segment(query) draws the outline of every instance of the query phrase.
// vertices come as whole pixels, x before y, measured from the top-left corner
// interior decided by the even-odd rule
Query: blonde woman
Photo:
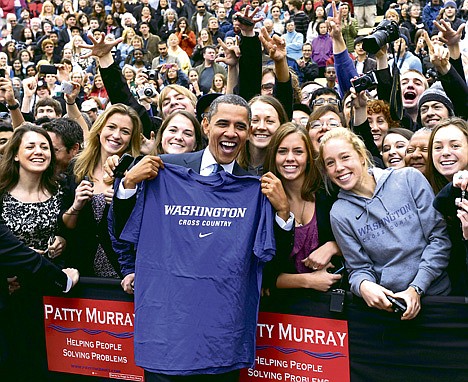
[[[55,19],[56,15],[55,14],[55,8],[52,2],[48,0],[45,0],[43,4],[41,12],[39,16],[39,17],[42,23],[43,21],[47,20],[53,23]]]
[[[72,254],[72,262],[79,268],[81,275],[117,278],[121,276],[116,256],[112,249],[107,227],[107,214],[114,191],[103,181],[104,173],[103,166],[109,156],[115,155],[122,156],[125,152],[137,157],[140,151],[140,136],[142,129],[138,114],[131,108],[122,104],[117,104],[110,107],[102,114],[98,118],[92,127],[84,150],[78,155],[74,167],[74,173],[76,185],[74,202],[64,215],[63,220],[65,225],[70,229],[74,229],[74,236],[76,252]]]
[[[122,42],[118,44],[116,49],[117,49],[118,53],[119,51],[120,59],[119,65],[122,69],[125,64],[125,61],[127,57],[134,48],[131,44],[132,39],[136,36],[136,31],[132,28],[125,28],[122,33]]]
[[[448,265],[450,254],[450,242],[443,217],[433,208],[434,194],[428,182],[420,172],[411,168],[394,169],[390,168],[385,170],[374,168],[363,141],[349,129],[338,127],[327,132],[320,141],[318,164],[327,180],[340,188],[338,199],[334,204],[330,213],[331,228],[345,259],[350,281],[351,291],[364,299],[368,306],[392,312],[392,304],[387,297],[403,300],[407,308],[401,320],[409,320],[415,318],[421,309],[421,295],[447,295],[450,291],[450,282],[445,269]]]
[[[188,75],[188,72],[191,68],[191,64],[190,59],[186,52],[179,46],[179,40],[176,34],[172,33],[168,39],[168,54],[175,57],[179,59],[180,64],[180,68],[184,73]]]

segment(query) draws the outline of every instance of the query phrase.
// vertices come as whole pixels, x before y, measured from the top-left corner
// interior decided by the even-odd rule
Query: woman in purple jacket
[[[319,70],[319,77],[324,77],[324,73],[326,65],[326,61],[333,56],[333,52],[332,39],[328,33],[328,29],[327,25],[325,21],[318,23],[316,29],[319,35],[312,40],[312,54],[311,58],[318,64]]]

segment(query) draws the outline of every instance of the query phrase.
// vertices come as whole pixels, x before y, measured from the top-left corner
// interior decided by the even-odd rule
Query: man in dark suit
[[[144,180],[152,179],[156,177],[160,169],[164,167],[164,162],[175,164],[190,168],[204,176],[209,175],[215,171],[215,165],[220,165],[224,171],[240,176],[251,175],[239,166],[236,159],[240,151],[245,144],[248,138],[251,115],[249,107],[243,98],[233,95],[227,95],[216,98],[202,122],[202,126],[209,142],[209,146],[204,150],[193,153],[155,156],[146,156],[140,161],[126,174],[116,192],[114,199],[114,230],[119,235],[129,217],[134,204],[137,185]],[[290,215],[289,206],[285,206],[284,210],[278,210],[276,222],[284,229],[277,230],[279,235],[284,234],[281,238],[283,240],[277,240],[277,245],[285,245],[282,249],[289,253],[287,248],[292,249],[293,239],[291,232],[293,225],[293,219]],[[262,183],[267,183],[270,179],[263,179]],[[268,197],[275,197],[273,194]]]
[[[49,261],[43,256],[26,246],[14,236],[1,219],[0,222],[0,269],[4,272],[13,272],[16,274],[20,274],[33,277],[39,287],[48,291],[60,291],[67,292],[78,282],[79,274],[77,270],[69,268],[62,270]]]
[[[240,167],[236,161],[237,156],[246,143],[249,133],[251,113],[247,102],[242,98],[236,95],[229,94],[217,98],[213,102],[202,123],[204,131],[210,143],[206,149],[198,152],[172,155],[146,156],[127,172],[120,185],[115,186],[119,189],[113,203],[114,215],[114,227],[119,235],[135,203],[135,195],[138,184],[144,180],[154,179],[164,167],[164,163],[176,164],[193,170],[203,176],[207,176],[220,171],[225,171],[238,176],[246,176],[251,175]],[[289,254],[292,248],[293,238],[292,228],[293,224],[293,218],[290,213],[288,205],[277,211],[275,233],[277,246],[276,253]],[[145,379],[150,382],[175,381],[188,380],[186,381],[204,380],[203,371],[182,371],[168,371],[168,375],[146,370]],[[237,381],[239,376],[237,368],[244,367],[227,364],[218,365],[221,371],[214,371],[210,373],[210,381]],[[125,283],[133,285],[134,274],[127,276],[122,283],[125,290]],[[277,195],[264,193],[271,200]],[[261,183],[269,183],[270,179],[264,178]],[[240,278],[251,277],[247,275],[239,275]],[[179,373],[183,375],[172,375]],[[253,342],[249,345],[253,346]]]

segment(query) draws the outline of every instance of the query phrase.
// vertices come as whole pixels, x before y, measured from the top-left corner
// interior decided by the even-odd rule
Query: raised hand
[[[254,36],[255,32],[254,31],[255,24],[263,20],[263,16],[255,17],[256,14],[260,11],[260,7],[256,7],[252,12],[250,12],[251,8],[250,5],[247,5],[243,12],[237,12],[233,17],[233,25],[237,25],[240,29],[242,35],[247,36]],[[239,16],[249,20],[251,25],[247,25],[244,23],[242,23],[237,19]]]
[[[237,66],[241,54],[239,46],[239,41],[238,37],[236,37],[234,45],[230,47],[228,47],[219,37],[217,40],[219,45],[223,48],[225,56],[226,57],[218,57],[214,60],[217,62],[222,62],[231,67],[233,67]]]
[[[463,31],[465,27],[465,23],[461,24],[456,31],[452,28],[451,24],[443,19],[432,22],[442,34],[442,37],[445,41],[448,46],[452,46],[458,44],[460,41]]]
[[[89,49],[89,51],[81,56],[81,58],[87,58],[93,56],[97,56],[95,57],[101,58],[111,53],[112,48],[122,42],[124,38],[119,38],[113,41],[105,41],[105,34],[101,32],[101,37],[97,40],[91,35],[88,36],[92,43],[92,45],[84,44],[77,45],[82,48]]]
[[[269,53],[270,58],[276,62],[278,62],[286,58],[286,44],[284,38],[275,34],[271,37],[265,27],[261,27],[261,34],[258,36],[263,45]]]

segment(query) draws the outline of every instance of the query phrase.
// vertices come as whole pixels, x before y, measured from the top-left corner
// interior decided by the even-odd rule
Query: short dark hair
[[[60,102],[50,97],[45,97],[45,98],[38,100],[35,106],[34,111],[34,116],[36,116],[37,112],[37,108],[45,106],[49,106],[53,107],[55,111],[57,116],[61,116],[62,114],[62,108]]]
[[[11,123],[1,122],[0,123],[0,132],[13,132],[13,128]]]
[[[251,116],[251,111],[250,107],[245,99],[237,95],[233,94],[227,94],[217,98],[212,102],[208,111],[206,114],[207,121],[211,121],[211,118],[216,114],[218,110],[218,106],[221,104],[227,104],[239,106],[244,107],[248,112],[248,119],[250,124]]]
[[[42,126],[46,131],[54,133],[62,139],[62,141],[68,152],[69,152],[77,142],[81,147],[84,141],[83,132],[80,125],[75,121],[69,118],[57,118],[49,122],[42,125]]]
[[[208,45],[204,47],[202,51],[202,54],[205,54],[206,50],[209,49],[213,49],[216,53],[216,47],[213,45]]]
[[[313,108],[313,101],[317,98],[322,95],[334,95],[339,102],[338,104],[339,106],[339,110],[342,111],[341,98],[338,92],[333,89],[326,87],[322,87],[317,89],[312,93],[309,103],[309,108],[310,106],[312,110]]]

